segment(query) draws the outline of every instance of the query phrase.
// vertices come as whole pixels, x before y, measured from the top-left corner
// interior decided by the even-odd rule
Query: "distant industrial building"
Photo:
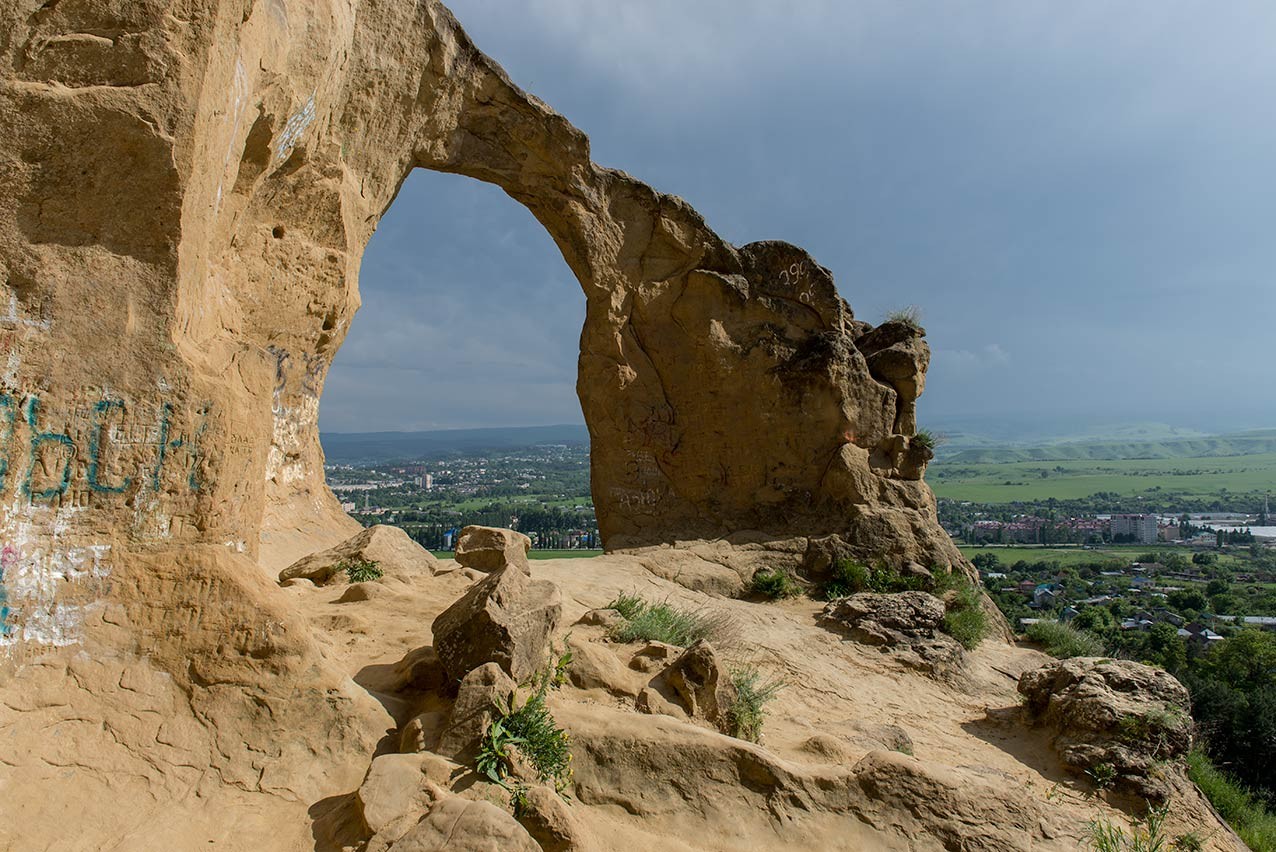
[[[1155,544],[1158,539],[1158,520],[1156,515],[1150,514],[1116,514],[1111,517],[1111,534],[1114,542],[1125,540],[1145,544]]]

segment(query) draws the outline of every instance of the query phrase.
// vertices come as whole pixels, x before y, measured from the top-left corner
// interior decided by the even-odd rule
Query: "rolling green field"
[[[1252,492],[1276,489],[1276,456],[1276,452],[1234,456],[1162,459],[1079,460],[991,463],[935,462],[927,471],[926,479],[939,497],[982,503],[1083,498],[1103,491],[1129,496],[1159,491],[1185,495],[1212,495],[1224,490],[1235,492]]]

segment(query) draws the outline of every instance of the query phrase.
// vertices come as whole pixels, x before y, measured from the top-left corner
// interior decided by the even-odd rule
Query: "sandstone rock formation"
[[[545,666],[551,638],[561,616],[561,594],[553,583],[533,580],[519,566],[509,565],[478,582],[464,596],[435,619],[432,630],[435,640],[434,648],[448,673],[458,680],[474,669],[490,662],[496,663],[521,684]]]
[[[432,748],[450,684],[489,661],[521,679],[537,666],[561,604],[574,618],[640,582],[663,597],[694,594],[678,585],[731,594],[762,564],[798,569],[844,552],[933,567],[966,565],[937,523],[933,496],[921,478],[928,451],[913,433],[928,357],[923,331],[906,323],[870,327],[837,294],[830,272],[789,243],[727,244],[683,201],[592,161],[585,135],[506,77],[436,0],[393,2],[8,0],[0,5],[0,567],[7,608],[0,611],[0,826],[21,828],[20,847],[158,850],[259,848],[287,852],[367,844],[367,850],[536,849],[535,840],[496,803],[460,796],[462,767],[432,753],[378,754],[396,741]],[[518,566],[500,568],[468,591],[465,571],[434,571],[416,550],[389,594],[352,594],[310,583],[330,580],[342,549],[303,563],[289,589],[275,582],[281,570],[354,536],[365,558],[388,532],[361,532],[324,485],[316,416],[326,373],[359,305],[357,277],[364,246],[413,168],[459,173],[499,186],[545,225],[587,298],[577,386],[592,439],[592,490],[607,548],[645,551],[551,570],[573,593],[561,602]],[[990,791],[969,785],[971,772],[856,753],[854,766],[813,763],[810,751],[780,756],[679,720],[596,703],[581,689],[554,709],[580,745],[575,800],[603,847],[688,849],[710,836],[738,849],[773,841],[816,848],[936,848],[971,820],[992,822],[985,849],[1076,849],[1077,833],[1052,839],[1034,817],[1042,807],[1018,782]],[[846,717],[903,714],[921,752],[978,762],[1021,782],[1043,777],[1036,767],[965,732],[984,708],[880,655],[858,656],[800,618],[753,619],[755,643],[794,684],[780,744],[833,735]],[[533,599],[537,629],[506,617],[505,594]],[[482,621],[507,633],[486,647],[473,632]],[[1187,825],[1210,819],[1199,803],[1188,802]],[[408,653],[433,641],[438,659]],[[1069,809],[1075,829],[1090,813]]]
[[[517,565],[525,570],[530,570],[527,557],[531,544],[530,538],[513,530],[470,525],[463,529],[455,547],[455,559],[460,565],[486,572],[498,570],[508,564]]]
[[[345,567],[361,563],[372,563],[383,571],[432,573],[437,565],[435,557],[414,541],[401,528],[377,524],[366,529],[342,543],[326,550],[303,557],[279,573],[280,583],[297,578],[306,579],[320,585],[335,581],[346,582],[349,578],[343,574]]]
[[[1185,755],[1192,748],[1193,732],[1188,692],[1176,678],[1162,670],[1130,661],[1088,658],[1075,658],[1051,663],[1021,675],[1018,688],[1026,701],[1025,710],[1033,721],[1049,727],[1054,732],[1054,744],[1065,764],[1077,772],[1087,772],[1101,784],[1113,784],[1158,803],[1170,797],[1175,780],[1171,774],[1179,772],[1170,761]]]

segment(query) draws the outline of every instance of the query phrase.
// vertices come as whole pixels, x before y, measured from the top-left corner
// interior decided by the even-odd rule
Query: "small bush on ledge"
[[[935,593],[954,592],[948,597],[942,629],[969,651],[977,647],[988,632],[988,618],[982,607],[981,592],[961,572],[954,570],[949,573],[936,575]]]
[[[358,559],[344,560],[338,564],[336,570],[345,573],[350,583],[359,583],[380,579],[384,574],[378,562],[360,558]]]
[[[1025,634],[1030,641],[1040,644],[1046,653],[1059,659],[1100,656],[1105,652],[1101,640],[1087,632],[1054,620],[1042,620],[1027,627]]]
[[[765,570],[760,570],[754,574],[751,585],[751,591],[755,594],[774,600],[796,597],[801,594],[802,589],[789,573],[782,570]]]

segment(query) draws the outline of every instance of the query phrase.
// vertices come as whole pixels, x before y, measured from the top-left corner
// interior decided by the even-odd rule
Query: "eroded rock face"
[[[1026,700],[1025,710],[1031,720],[1055,729],[1054,745],[1066,765],[1078,772],[1087,772],[1101,784],[1112,784],[1155,801],[1165,800],[1173,789],[1172,761],[1191,749],[1193,730],[1188,692],[1176,678],[1162,670],[1130,661],[1090,658],[1075,658],[1047,664],[1021,676],[1018,689]]]

